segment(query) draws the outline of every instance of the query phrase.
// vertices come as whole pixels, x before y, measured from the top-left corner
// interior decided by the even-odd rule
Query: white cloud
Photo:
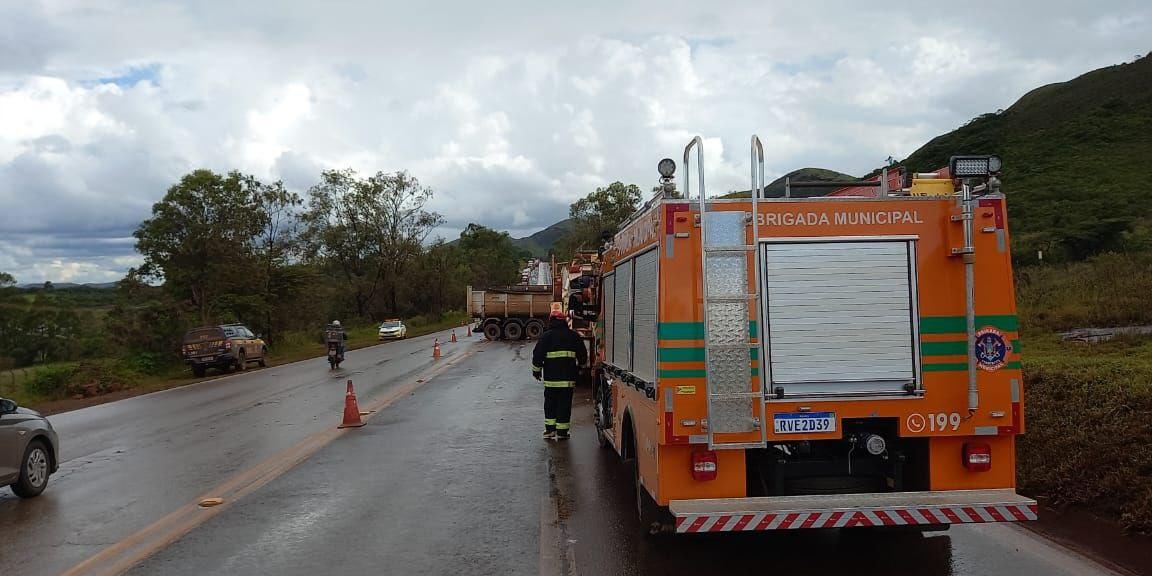
[[[859,5],[817,0],[792,4],[728,3],[721,9],[697,2],[532,4],[495,2],[444,4],[173,1],[0,2],[8,30],[0,39],[0,268],[25,281],[104,280],[139,262],[132,250],[131,231],[173,182],[192,168],[240,169],[303,192],[325,168],[352,167],[364,173],[407,169],[438,192],[432,206],[448,219],[441,234],[452,234],[474,221],[525,234],[565,217],[569,202],[615,179],[651,187],[660,157],[680,159],[684,144],[696,133],[705,138],[707,186],[711,194],[746,187],[748,137],[757,132],[764,141],[770,175],[809,165],[860,174],[979,114],[1004,107],[1039,84],[1063,80],[1148,50],[1152,10],[1146,3],[1124,0],[1104,6],[1074,2],[968,3],[966,18],[954,6],[901,2]]]

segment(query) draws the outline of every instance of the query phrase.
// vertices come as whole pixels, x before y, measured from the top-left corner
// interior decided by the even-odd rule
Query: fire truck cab
[[[1015,436],[1024,431],[1018,331],[1004,196],[999,191],[1000,160],[992,156],[956,156],[950,164],[951,190],[914,194],[879,178],[869,197],[764,198],[764,155],[758,138],[752,136],[751,199],[707,198],[701,139],[695,138],[684,150],[684,199],[654,198],[620,229],[605,250],[600,272],[597,362],[594,377],[595,417],[600,438],[634,467],[639,512],[646,529],[681,533],[884,526],[942,529],[953,523],[1035,520],[1036,503],[1015,493]],[[671,183],[676,163],[661,161],[660,176]],[[688,172],[694,149],[698,182],[693,190]]]

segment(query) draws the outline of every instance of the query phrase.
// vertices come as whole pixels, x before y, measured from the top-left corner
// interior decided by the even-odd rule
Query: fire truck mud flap
[[[1012,489],[992,489],[838,495],[758,497],[721,499],[673,500],[668,507],[675,518],[675,532],[680,533],[693,533],[891,526],[901,526],[1024,521],[1037,519],[1036,501],[1016,494]]]

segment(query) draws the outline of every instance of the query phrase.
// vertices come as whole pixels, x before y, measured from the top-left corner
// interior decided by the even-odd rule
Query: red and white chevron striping
[[[817,528],[832,528],[1001,522],[1036,520],[1037,516],[1035,504],[1005,504],[993,505],[941,506],[888,509],[860,509],[849,511],[796,511],[776,513],[763,512],[740,514],[690,514],[676,517],[676,532],[681,533],[781,530]]]

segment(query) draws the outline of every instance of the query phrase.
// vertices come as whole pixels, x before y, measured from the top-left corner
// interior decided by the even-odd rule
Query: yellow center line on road
[[[182,506],[148,526],[126,537],[63,573],[63,576],[108,576],[122,574],[148,557],[162,550],[224,510],[236,501],[262,487],[298,465],[342,435],[355,429],[337,429],[334,422],[332,429],[313,434],[293,446],[234,476],[205,494]],[[475,354],[474,350],[463,353],[416,376],[407,382],[370,401],[366,409],[373,412],[362,419],[367,420],[400,399],[410,394],[451,367]],[[222,498],[224,503],[210,508],[199,507],[199,502],[211,498]]]

